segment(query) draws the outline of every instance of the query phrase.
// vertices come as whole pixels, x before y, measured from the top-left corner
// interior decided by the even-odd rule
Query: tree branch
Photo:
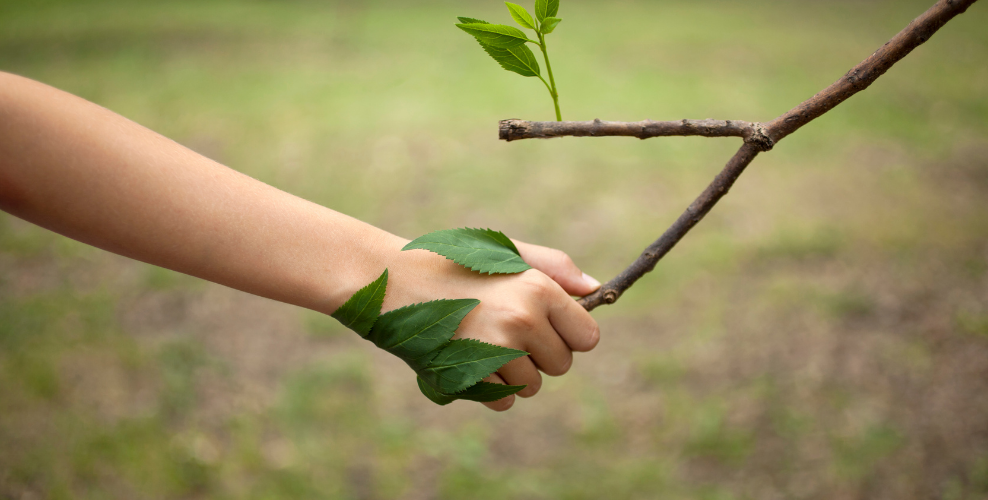
[[[701,220],[726,193],[759,152],[770,150],[777,142],[867,87],[915,48],[928,40],[933,34],[954,17],[966,11],[976,0],[939,0],[936,4],[912,22],[888,42],[834,83],[788,112],[765,124],[740,121],[690,120],[658,122],[647,120],[640,122],[605,122],[598,119],[591,122],[531,122],[520,120],[504,120],[500,122],[499,138],[507,141],[530,138],[549,138],[565,136],[628,136],[642,138],[670,136],[742,137],[745,142],[724,168],[678,219],[627,268],[595,292],[578,300],[589,311],[600,305],[613,303],[643,275],[653,270],[658,261],[670,251],[681,238]]]
[[[672,225],[663,233],[661,237],[648,246],[636,261],[614,278],[601,286],[596,292],[579,299],[579,303],[589,311],[602,304],[613,304],[620,296],[626,290],[645,274],[653,270],[658,261],[691,229],[698,223],[729,190],[739,176],[761,150],[755,144],[745,143],[735,154],[714,180]]]
[[[624,136],[636,137],[640,139],[669,136],[740,137],[746,141],[761,144],[766,150],[771,148],[773,144],[762,124],[735,120],[717,120],[709,119],[699,120],[661,121],[645,120],[638,122],[615,122],[598,120],[577,122],[570,121],[556,122],[533,122],[515,119],[501,120],[499,126],[499,138],[509,142],[514,140],[535,138],[544,139],[567,136],[585,137]]]
[[[936,4],[914,20],[888,42],[834,83],[786,113],[766,124],[769,134],[776,142],[787,136],[811,121],[827,112],[853,95],[863,90],[914,49],[931,38],[933,34],[954,17],[966,11],[976,0],[939,0]]]

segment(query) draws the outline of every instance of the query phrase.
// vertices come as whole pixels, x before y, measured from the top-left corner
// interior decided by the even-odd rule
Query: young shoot
[[[548,89],[553,101],[557,121],[562,121],[559,103],[559,97],[547,51],[545,36],[552,33],[561,21],[557,16],[559,4],[559,0],[536,0],[535,5],[535,19],[522,7],[513,3],[505,2],[512,18],[522,27],[535,31],[537,40],[532,40],[522,31],[512,26],[489,23],[475,18],[459,17],[460,24],[455,25],[462,30],[475,37],[485,51],[506,70],[514,72],[526,77],[538,77]],[[548,76],[548,82],[542,77],[540,67],[534,53],[528,48],[527,43],[531,43],[539,47],[543,55]]]

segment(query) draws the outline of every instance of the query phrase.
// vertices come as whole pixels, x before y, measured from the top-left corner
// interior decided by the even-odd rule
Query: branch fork
[[[591,310],[602,304],[612,304],[641,277],[652,270],[660,259],[694,226],[698,223],[729,190],[743,171],[760,152],[771,150],[777,142],[869,86],[893,65],[930,38],[933,34],[954,17],[966,11],[976,0],[941,0],[914,20],[888,42],[834,83],[786,113],[766,123],[731,120],[704,119],[700,120],[619,122],[605,121],[534,122],[515,119],[502,120],[499,124],[499,139],[507,141],[536,138],[547,139],[568,136],[585,137],[626,136],[642,139],[673,136],[740,137],[744,143],[724,168],[668,229],[656,240],[627,268],[595,292],[578,300],[585,309]]]

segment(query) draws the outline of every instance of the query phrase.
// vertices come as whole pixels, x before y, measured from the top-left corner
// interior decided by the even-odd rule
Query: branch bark
[[[516,119],[500,120],[499,127],[499,139],[507,141],[535,138],[544,139],[567,136],[583,137],[626,136],[642,139],[670,136],[740,137],[749,142],[759,144],[765,149],[771,149],[773,143],[762,124],[735,120],[719,120],[709,119],[699,120],[661,121],[645,120],[638,122],[618,122],[595,120],[591,121],[533,122]]]
[[[520,120],[505,120],[500,122],[500,138],[507,141],[530,138],[549,138],[565,136],[628,136],[642,138],[670,136],[742,137],[745,142],[724,168],[678,219],[627,268],[595,292],[578,300],[588,310],[614,302],[643,275],[653,270],[658,261],[669,252],[682,237],[700,221],[729,190],[737,179],[758,153],[769,150],[779,141],[869,86],[892,66],[930,38],[933,34],[954,17],[966,11],[976,0],[939,0],[935,5],[914,20],[888,42],[834,83],[786,113],[767,123],[736,121],[702,120],[622,122],[606,122],[599,120],[588,122],[531,122]]]

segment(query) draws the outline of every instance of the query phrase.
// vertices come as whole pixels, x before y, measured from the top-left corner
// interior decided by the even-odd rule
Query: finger
[[[500,368],[497,372],[506,383],[510,385],[526,385],[527,387],[515,394],[521,397],[526,398],[533,396],[538,392],[542,384],[542,380],[541,375],[532,360],[526,356],[511,361]]]
[[[555,249],[513,240],[524,261],[536,269],[547,275],[555,281],[570,295],[583,296],[590,294],[601,286],[597,280],[582,272],[565,252]]]
[[[599,341],[600,337],[599,327],[591,315],[576,301],[568,296],[560,289],[557,297],[550,301],[548,314],[551,325],[572,351],[585,352],[593,349]]]
[[[560,376],[566,373],[572,364],[573,357],[571,349],[544,315],[540,323],[525,339],[524,350],[528,351],[532,361],[538,369],[550,376]],[[576,302],[566,295],[565,301]]]
[[[515,395],[511,395],[496,401],[481,403],[485,406],[495,411],[501,412],[507,410],[513,406],[515,399]],[[500,384],[504,385],[505,381],[496,373],[494,373],[484,379],[485,382]]]

